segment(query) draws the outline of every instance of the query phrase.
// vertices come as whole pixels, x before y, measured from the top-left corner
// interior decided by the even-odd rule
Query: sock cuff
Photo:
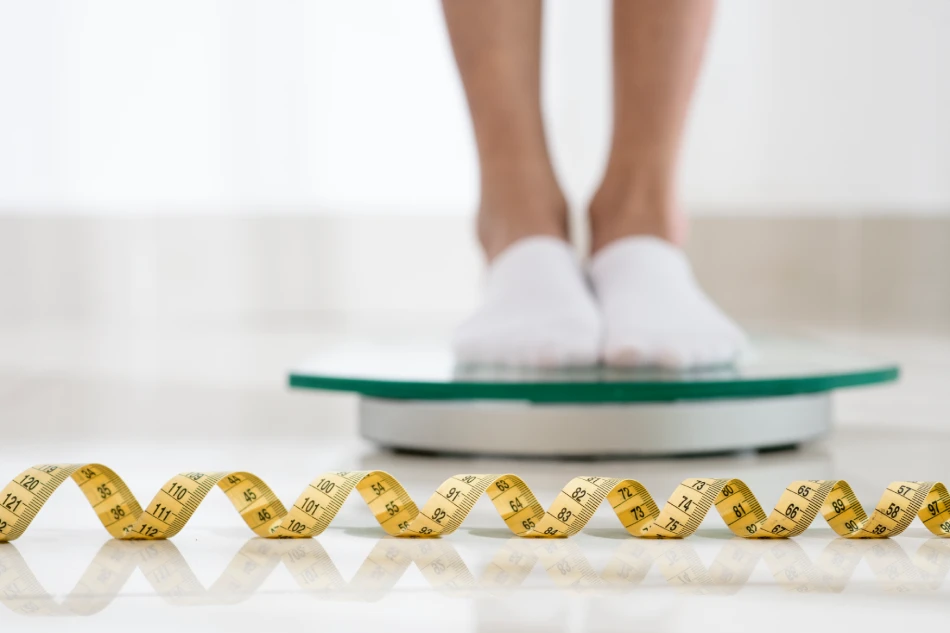
[[[550,236],[531,236],[516,241],[501,252],[490,265],[488,271],[488,277],[503,276],[510,271],[518,271],[535,269],[540,261],[557,266],[557,262],[568,262],[573,266],[579,266],[577,255],[572,245],[564,240]]]
[[[618,239],[610,243],[591,258],[588,267],[591,277],[595,279],[612,275],[614,270],[625,270],[627,275],[633,270],[643,271],[647,274],[661,270],[667,273],[678,270],[691,275],[691,267],[685,254],[680,248],[665,240],[652,236],[633,236]]]

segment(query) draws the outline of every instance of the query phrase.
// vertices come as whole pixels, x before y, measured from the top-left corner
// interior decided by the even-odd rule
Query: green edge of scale
[[[869,385],[895,381],[900,374],[898,366],[886,365],[868,369],[789,377],[738,378],[734,380],[624,381],[594,381],[494,382],[458,380],[439,382],[404,380],[381,380],[358,377],[329,376],[292,372],[289,376],[289,386],[295,388],[350,392],[370,397],[403,400],[507,400],[540,403],[619,403],[776,397],[825,392],[841,388]]]

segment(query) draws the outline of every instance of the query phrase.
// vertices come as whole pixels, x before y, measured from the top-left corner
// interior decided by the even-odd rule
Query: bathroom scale
[[[618,369],[605,367],[547,369],[492,366],[467,366],[455,364],[449,351],[434,345],[346,344],[310,359],[290,372],[289,385],[294,388],[353,393],[358,396],[359,430],[364,437],[389,448],[417,452],[506,456],[573,457],[667,456],[785,448],[817,438],[830,431],[833,421],[832,394],[836,389],[873,385],[896,380],[900,369],[894,364],[838,350],[818,342],[774,338],[753,340],[753,354],[734,365],[686,370],[651,368]]]

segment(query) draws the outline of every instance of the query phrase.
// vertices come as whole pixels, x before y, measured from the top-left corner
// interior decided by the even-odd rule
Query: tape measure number
[[[635,480],[598,477],[577,477],[568,482],[546,512],[522,479],[515,475],[463,474],[446,479],[420,510],[397,480],[384,471],[348,471],[324,473],[310,483],[288,510],[262,479],[248,472],[184,473],[172,477],[143,509],[117,473],[102,464],[51,464],[31,467],[13,479],[0,493],[0,543],[20,537],[55,490],[69,478],[77,483],[109,534],[118,539],[162,539],[172,537],[183,528],[206,495],[216,486],[222,490],[254,534],[267,538],[304,538],[317,536],[328,527],[351,492],[356,488],[387,535],[402,537],[437,537],[455,532],[482,494],[487,496],[511,532],[520,537],[551,538],[569,537],[581,531],[604,500],[608,503],[628,533],[639,538],[682,538],[694,533],[712,506],[735,535],[745,538],[788,538],[802,533],[820,513],[837,535],[847,538],[884,538],[901,534],[917,516],[934,536],[950,536],[950,495],[942,482],[903,481],[890,484],[870,516],[866,513],[845,480],[806,480],[793,482],[782,493],[774,510],[768,515],[745,484],[737,479],[696,478],[683,481],[663,505],[658,506],[644,486]]]

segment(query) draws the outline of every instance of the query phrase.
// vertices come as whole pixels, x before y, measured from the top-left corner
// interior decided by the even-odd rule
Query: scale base
[[[613,404],[535,404],[517,401],[430,401],[396,400],[360,397],[359,422],[362,436],[389,448],[416,452],[521,457],[596,458],[631,456],[674,456],[758,450],[792,446],[821,437],[832,429],[832,406],[830,392],[794,396]]]

